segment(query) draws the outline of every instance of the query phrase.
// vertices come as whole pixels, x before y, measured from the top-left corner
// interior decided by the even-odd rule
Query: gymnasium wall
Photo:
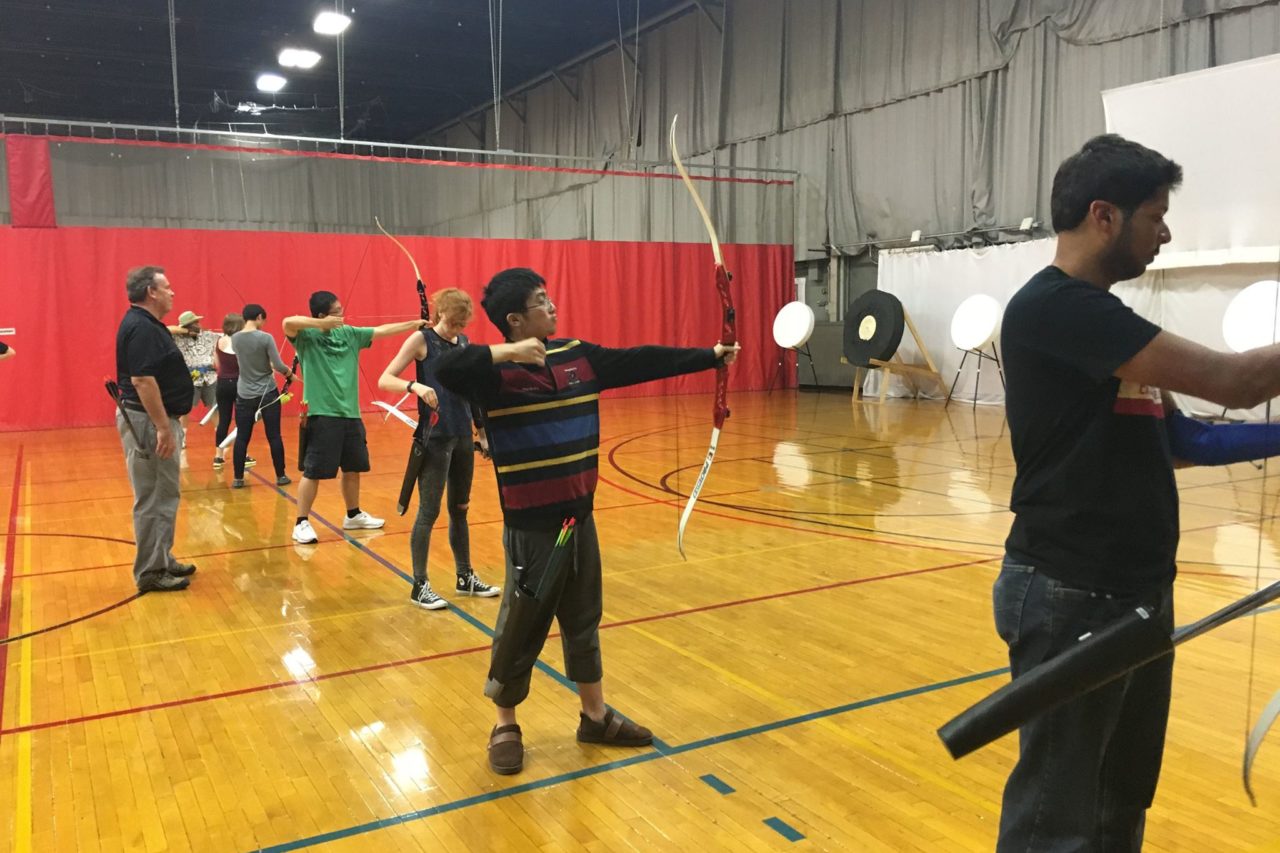
[[[76,227],[22,228],[0,226],[0,324],[19,329],[11,341],[20,355],[0,365],[0,430],[108,424],[113,410],[101,381],[114,373],[114,332],[125,309],[124,274],[129,267],[150,262],[164,266],[177,295],[170,323],[186,308],[205,316],[204,326],[217,329],[222,316],[249,301],[261,302],[269,313],[268,329],[280,337],[279,321],[289,314],[306,314],[306,296],[318,289],[332,290],[346,303],[348,323],[370,325],[416,318],[419,312],[412,271],[402,253],[382,235]],[[429,290],[459,285],[477,298],[490,275],[507,266],[530,266],[545,276],[560,316],[560,334],[613,346],[649,344],[712,346],[719,333],[719,301],[713,284],[711,254],[707,244],[402,237],[417,259]],[[733,271],[739,334],[745,352],[731,373],[732,389],[764,389],[773,377],[779,354],[769,334],[773,316],[790,295],[793,257],[786,245],[725,245],[725,261]],[[387,396],[376,391],[375,380],[401,344],[402,337],[378,341],[362,357],[361,405]],[[713,390],[713,372],[617,391],[629,395],[684,394]],[[469,331],[481,343],[500,339],[480,310]]]

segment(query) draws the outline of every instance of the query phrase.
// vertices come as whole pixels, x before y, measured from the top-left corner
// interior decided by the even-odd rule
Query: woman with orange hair
[[[474,316],[471,296],[456,288],[445,288],[432,295],[431,302],[434,325],[412,333],[379,378],[379,389],[393,393],[411,393],[418,397],[419,425],[427,425],[433,401],[437,401],[439,421],[429,432],[425,445],[425,460],[418,477],[419,507],[410,538],[413,584],[410,601],[429,611],[449,606],[447,602],[433,591],[426,573],[432,527],[439,515],[441,499],[447,489],[447,506],[449,517],[449,541],[454,558],[456,578],[454,590],[458,595],[497,597],[502,589],[483,583],[471,566],[467,519],[474,468],[474,452],[472,440],[473,413],[467,401],[441,387],[434,373],[440,356],[468,345],[468,340],[462,332]],[[415,379],[408,381],[401,375],[411,363],[415,365]]]

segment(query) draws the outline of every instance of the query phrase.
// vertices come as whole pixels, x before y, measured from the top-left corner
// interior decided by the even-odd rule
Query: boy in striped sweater
[[[582,709],[576,738],[581,742],[644,747],[652,742],[652,732],[620,716],[604,704],[598,628],[602,612],[601,561],[592,512],[596,484],[599,437],[598,399],[603,390],[709,369],[735,360],[740,347],[680,348],[648,346],[614,350],[578,340],[554,339],[558,318],[541,275],[519,267],[499,272],[486,287],[481,305],[508,342],[494,346],[470,345],[443,357],[436,373],[444,387],[476,402],[483,409],[504,518],[503,537],[507,576],[495,631],[491,661],[518,659],[523,663],[514,673],[491,670],[484,692],[497,706],[497,721],[489,740],[489,766],[499,774],[514,774],[523,768],[523,746],[515,708],[527,696],[533,667],[555,616],[560,625],[567,677],[577,683]],[[557,598],[533,633],[510,634],[505,631],[520,581],[516,571],[545,567],[566,522],[574,520],[570,562],[552,593]]]

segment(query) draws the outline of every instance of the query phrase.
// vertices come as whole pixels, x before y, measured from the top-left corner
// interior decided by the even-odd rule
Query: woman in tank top
[[[431,295],[434,325],[411,333],[378,381],[379,389],[393,393],[409,393],[418,397],[419,427],[414,440],[422,441],[432,406],[440,415],[424,444],[425,459],[418,478],[419,508],[410,539],[413,584],[410,602],[427,610],[446,608],[447,602],[433,591],[426,575],[431,531],[440,511],[441,500],[447,487],[447,507],[449,515],[449,541],[455,562],[455,593],[488,598],[500,595],[500,587],[486,585],[471,567],[467,518],[474,467],[473,426],[476,422],[468,402],[444,389],[435,378],[435,367],[442,355],[469,343],[462,331],[473,317],[472,297],[457,288],[448,288]],[[415,378],[409,382],[401,375],[410,364],[415,364]]]
[[[233,416],[239,370],[238,361],[231,344],[231,336],[242,329],[244,325],[243,317],[238,313],[228,313],[225,317],[222,326],[222,335],[218,340],[215,347],[216,385],[216,402],[218,418],[215,441],[215,455],[213,463],[215,469],[219,469],[225,464],[220,446],[233,424]]]

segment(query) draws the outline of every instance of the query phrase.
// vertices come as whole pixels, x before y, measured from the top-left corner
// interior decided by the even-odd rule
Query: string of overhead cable
[[[635,0],[634,46],[631,58],[633,65],[632,83],[628,88],[625,62],[626,58],[624,45],[621,12],[621,0],[615,1],[617,24],[620,70],[624,107],[623,119],[625,140],[629,151],[635,146],[634,131],[636,117],[633,113],[633,105],[638,112],[639,106],[638,92],[640,23],[640,0]]]
[[[500,149],[501,99],[502,56],[503,0],[488,0],[491,56],[491,72],[493,88],[494,136],[494,149]],[[495,6],[497,12],[495,29]]]

